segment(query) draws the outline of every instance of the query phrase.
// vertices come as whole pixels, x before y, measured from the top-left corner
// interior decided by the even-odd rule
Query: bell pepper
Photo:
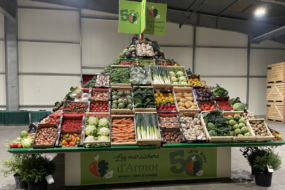
[[[161,111],[163,110],[164,105],[162,104],[160,104],[160,106],[158,110]]]
[[[171,103],[171,105],[175,105],[175,102],[173,101],[169,103]]]

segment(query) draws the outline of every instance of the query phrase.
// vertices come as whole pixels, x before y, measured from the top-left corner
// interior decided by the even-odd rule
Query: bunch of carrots
[[[135,142],[135,132],[134,123],[132,119],[130,118],[124,118],[122,119],[114,119],[112,122],[112,142],[115,143],[133,142]]]

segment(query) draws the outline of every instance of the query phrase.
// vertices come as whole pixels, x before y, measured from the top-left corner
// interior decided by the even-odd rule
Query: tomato
[[[209,106],[212,106],[212,103],[209,103]]]
[[[17,148],[22,148],[22,144],[18,144]]]
[[[65,139],[66,142],[70,142],[71,140],[71,138],[69,138]]]
[[[62,143],[65,145],[66,145],[70,144],[67,142]]]
[[[18,144],[16,143],[14,143],[13,146],[14,148],[18,148]]]
[[[14,148],[14,145],[12,144],[10,144],[10,148]]]

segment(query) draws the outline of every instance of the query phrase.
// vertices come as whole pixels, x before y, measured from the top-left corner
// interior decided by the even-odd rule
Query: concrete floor
[[[202,190],[206,189],[213,190],[261,190],[265,189],[274,190],[285,190],[285,184],[284,176],[285,172],[285,146],[280,146],[276,150],[281,156],[283,161],[282,168],[273,174],[272,186],[269,188],[260,187],[255,185],[254,178],[249,174],[251,173],[250,168],[246,160],[242,155],[238,148],[232,148],[232,174],[230,179],[208,180],[187,180],[177,181],[155,182],[150,182],[126,184],[104,185],[77,187],[64,187],[64,154],[45,154],[50,158],[55,160],[57,168],[56,174],[53,176],[55,180],[55,184],[49,185],[47,189],[52,190],[58,189],[65,190],[97,189],[126,189],[149,190],[183,190],[192,188],[196,190]],[[0,126],[0,161],[11,158],[11,154],[7,152],[7,148],[4,143],[6,139],[12,140],[18,137],[20,132],[23,130],[27,130],[27,126]],[[0,190],[15,190],[15,182],[13,176],[5,178],[0,175]],[[285,124],[278,123],[267,121],[268,126],[280,132],[285,138]]]

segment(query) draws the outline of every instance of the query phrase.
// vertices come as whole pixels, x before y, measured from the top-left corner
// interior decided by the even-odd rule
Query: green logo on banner
[[[160,15],[158,15],[158,11],[156,8],[155,9],[153,5],[149,11],[149,14],[153,17],[157,19],[161,18],[160,17]]]
[[[129,11],[126,9],[120,11],[121,15],[120,13],[121,17],[120,16],[121,20],[122,21],[128,21],[133,24],[138,24],[139,13],[134,10],[131,10],[129,14]]]
[[[217,148],[186,148],[184,149],[171,149],[149,150],[125,151],[93,152],[81,153],[81,184],[93,184],[116,183],[152,181],[166,180],[189,179],[216,177],[217,173]]]

